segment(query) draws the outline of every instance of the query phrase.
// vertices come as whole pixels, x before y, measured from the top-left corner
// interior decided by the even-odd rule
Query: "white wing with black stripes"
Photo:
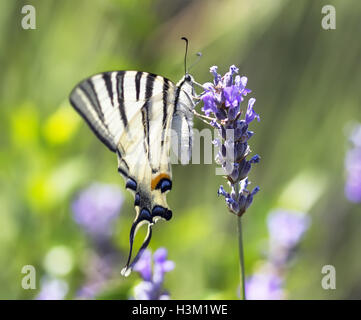
[[[130,248],[128,261],[121,274],[128,275],[131,269],[149,243],[152,232],[151,226],[159,219],[169,220],[172,216],[172,212],[169,208],[166,201],[166,193],[172,188],[172,179],[170,159],[170,151],[171,143],[176,146],[182,161],[189,159],[192,146],[192,124],[194,101],[193,78],[188,74],[176,85],[166,78],[149,73],[136,71],[113,71],[95,75],[83,81],[75,87],[70,95],[70,102],[88,124],[97,137],[112,151],[116,153],[118,158],[118,170],[126,181],[126,187],[134,194],[136,215],[130,231]],[[148,224],[148,233],[136,256],[131,263],[133,241],[138,228],[143,224]]]

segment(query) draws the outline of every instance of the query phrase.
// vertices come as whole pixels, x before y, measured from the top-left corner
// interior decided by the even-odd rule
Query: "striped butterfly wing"
[[[127,264],[121,273],[128,275],[131,269],[149,243],[152,232],[151,225],[161,218],[168,220],[173,216],[166,202],[166,194],[172,187],[170,159],[170,130],[177,104],[176,99],[180,89],[175,86],[170,80],[150,73],[131,71],[114,71],[95,75],[85,80],[75,87],[70,96],[70,101],[73,106],[85,120],[96,135],[109,149],[117,154],[118,160],[118,170],[125,179],[127,188],[134,194],[136,215],[130,231],[130,248]],[[139,227],[144,224],[148,224],[148,232],[142,245],[132,263],[130,263],[134,238]]]

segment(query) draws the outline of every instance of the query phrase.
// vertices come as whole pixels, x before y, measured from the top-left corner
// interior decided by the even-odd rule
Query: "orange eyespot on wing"
[[[160,189],[161,189],[162,192],[164,192],[171,189],[171,180],[170,176],[166,173],[160,173],[151,180],[151,190]]]

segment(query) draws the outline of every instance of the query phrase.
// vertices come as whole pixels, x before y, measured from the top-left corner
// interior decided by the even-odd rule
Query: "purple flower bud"
[[[239,70],[235,65],[233,65],[231,66],[230,67],[229,71],[232,75],[239,72]]]
[[[237,67],[234,65],[232,65],[229,70],[230,71],[226,73],[223,79],[223,86],[227,87],[232,86],[233,82],[233,75],[239,71]]]
[[[247,149],[247,143],[237,142],[235,145],[235,157],[236,161],[238,161],[242,159],[245,155],[245,153]]]
[[[249,140],[254,134],[254,132],[252,131],[248,131],[247,134],[247,140]]]
[[[242,77],[238,75],[235,78],[235,84],[241,92],[246,88],[247,82],[248,81],[247,77],[244,76]]]
[[[223,120],[227,119],[227,114],[225,110],[223,109],[217,109],[217,111],[215,113],[216,118],[219,120]]]
[[[259,122],[260,120],[260,118],[258,114],[254,111],[253,107],[256,100],[257,99],[252,98],[250,99],[249,100],[246,115],[246,119],[245,119],[247,124],[248,124],[254,120],[256,117]]]
[[[214,78],[214,84],[216,85],[221,81],[221,77],[217,72],[218,68],[217,66],[213,66],[210,68],[210,72],[213,74]]]
[[[222,195],[226,198],[229,198],[230,197],[229,193],[227,193],[222,185],[221,185],[218,190],[218,195]]]
[[[259,163],[260,159],[259,155],[257,154],[254,156],[253,156],[249,162],[252,163]]]
[[[245,208],[246,209],[250,206],[253,201],[253,199],[254,195],[258,193],[260,190],[260,189],[258,186],[254,188],[251,193],[247,196]]]
[[[223,94],[225,101],[225,107],[233,109],[233,108],[237,108],[239,107],[240,99],[239,91],[237,87],[235,86],[230,86],[223,89]]]
[[[233,164],[233,169],[229,175],[228,175],[234,183],[235,182],[236,182],[239,176],[240,166],[240,164],[238,163],[233,163],[232,166]]]
[[[208,117],[213,111],[213,113],[217,112],[217,106],[215,102],[215,100],[214,93],[213,93],[210,91],[209,91],[204,94],[203,94],[201,98],[204,103],[202,110]]]
[[[233,108],[230,108],[228,111],[228,120],[232,120],[231,121],[235,119],[238,113],[239,112],[237,107]]]
[[[238,176],[236,180],[233,181],[235,182],[239,182],[241,180],[245,179],[248,175],[249,172],[251,168],[251,163],[245,159],[244,159],[239,163],[239,167]]]

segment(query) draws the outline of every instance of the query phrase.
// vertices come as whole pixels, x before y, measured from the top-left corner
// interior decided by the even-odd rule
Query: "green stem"
[[[238,223],[237,222],[238,228],[238,239],[239,249],[240,269],[240,299],[242,300],[246,300],[245,289],[245,276],[244,259],[243,244],[242,235],[242,231],[241,216],[239,216],[237,217]]]

